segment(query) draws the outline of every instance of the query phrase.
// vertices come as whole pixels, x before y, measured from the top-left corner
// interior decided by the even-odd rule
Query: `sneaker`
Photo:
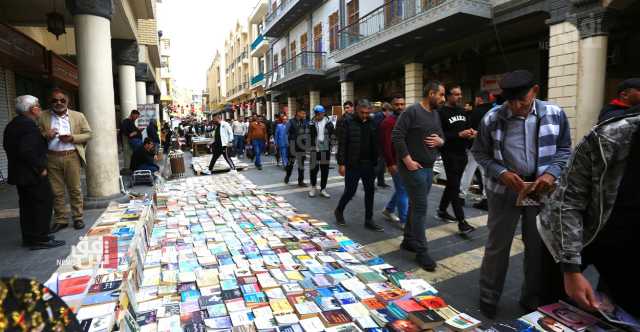
[[[386,209],[385,208],[382,212],[382,215],[389,221],[396,222],[394,223],[399,223],[400,221],[399,217],[394,213],[389,211]]]
[[[285,176],[284,180],[283,180],[285,184],[289,184],[290,178],[288,175],[286,176]]]
[[[460,233],[464,234],[468,234],[474,231],[476,229],[465,220],[462,220],[458,222],[458,228]]]
[[[320,195],[325,198],[329,198],[332,196],[325,190],[327,189],[323,189],[320,191]]]
[[[437,263],[426,253],[419,255],[416,256],[416,261],[420,267],[421,267],[425,270],[430,272],[434,272],[437,266]]]
[[[309,197],[315,197],[317,193],[317,190],[314,186],[309,192]]]
[[[298,185],[298,187],[306,187],[310,186],[308,184],[303,182],[299,182]]]
[[[380,184],[376,185],[381,188],[389,188],[390,186],[385,183]]]
[[[384,228],[376,224],[375,222],[371,221],[366,221],[365,224],[365,228],[373,231],[380,232],[384,232]]]
[[[453,222],[457,221],[457,219],[449,214],[447,211],[443,211],[439,210],[437,212],[437,218],[444,222]]]
[[[343,215],[342,211],[341,211],[337,209],[334,212],[334,217],[335,215],[337,225],[342,226],[346,226],[346,222]]]
[[[257,170],[262,170],[262,166],[257,166]]]

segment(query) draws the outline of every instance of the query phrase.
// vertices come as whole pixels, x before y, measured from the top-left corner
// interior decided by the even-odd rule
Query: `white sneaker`
[[[320,191],[320,195],[325,198],[329,198],[331,197],[329,193],[324,189]]]
[[[394,213],[387,211],[389,210],[384,209],[382,212],[382,215],[388,220],[394,222],[399,223],[400,221],[399,217]]]
[[[317,193],[317,189],[316,188],[312,188],[309,192],[309,197],[315,197]]]

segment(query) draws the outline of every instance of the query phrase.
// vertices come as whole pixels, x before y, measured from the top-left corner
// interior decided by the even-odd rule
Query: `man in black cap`
[[[542,285],[544,272],[542,261],[548,254],[545,250],[536,227],[536,218],[541,206],[518,206],[516,202],[521,193],[526,192],[539,197],[553,191],[555,181],[561,174],[571,153],[570,127],[566,115],[560,107],[536,99],[539,88],[530,72],[523,70],[506,73],[500,84],[505,103],[495,107],[487,113],[480,123],[479,132],[472,149],[475,159],[485,171],[485,187],[488,199],[488,225],[489,233],[481,268],[480,287],[480,309],[489,319],[495,316],[499,299],[502,293],[510,256],[510,249],[518,222],[522,218],[522,230],[524,245],[524,283],[519,303],[528,310],[533,310],[543,302],[547,291]]]
[[[608,104],[604,106],[599,115],[598,123],[600,123],[611,118],[620,116],[640,111],[640,85],[640,78],[629,78],[618,85],[617,90],[618,97],[614,99]]]

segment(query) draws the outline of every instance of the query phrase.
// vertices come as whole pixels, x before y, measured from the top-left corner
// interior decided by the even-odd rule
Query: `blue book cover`
[[[183,302],[187,302],[198,301],[198,300],[200,296],[200,292],[197,290],[191,290],[187,291],[181,292],[181,301]]]

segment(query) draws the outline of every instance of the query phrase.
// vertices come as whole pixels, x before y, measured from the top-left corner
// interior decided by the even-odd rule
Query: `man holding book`
[[[541,304],[541,295],[545,291],[542,286],[543,260],[545,253],[535,223],[540,206],[518,206],[517,199],[524,190],[538,196],[544,195],[553,190],[555,180],[559,178],[571,153],[570,127],[566,115],[560,107],[536,99],[539,88],[530,72],[522,69],[505,74],[499,85],[506,103],[495,107],[486,114],[481,122],[478,135],[473,145],[472,152],[476,160],[484,170],[489,211],[487,224],[489,232],[481,268],[480,287],[480,309],[489,319],[495,316],[498,302],[502,292],[508,267],[511,245],[518,222],[522,218],[522,231],[525,248],[524,263],[524,283],[519,303],[526,309],[534,309]]]

